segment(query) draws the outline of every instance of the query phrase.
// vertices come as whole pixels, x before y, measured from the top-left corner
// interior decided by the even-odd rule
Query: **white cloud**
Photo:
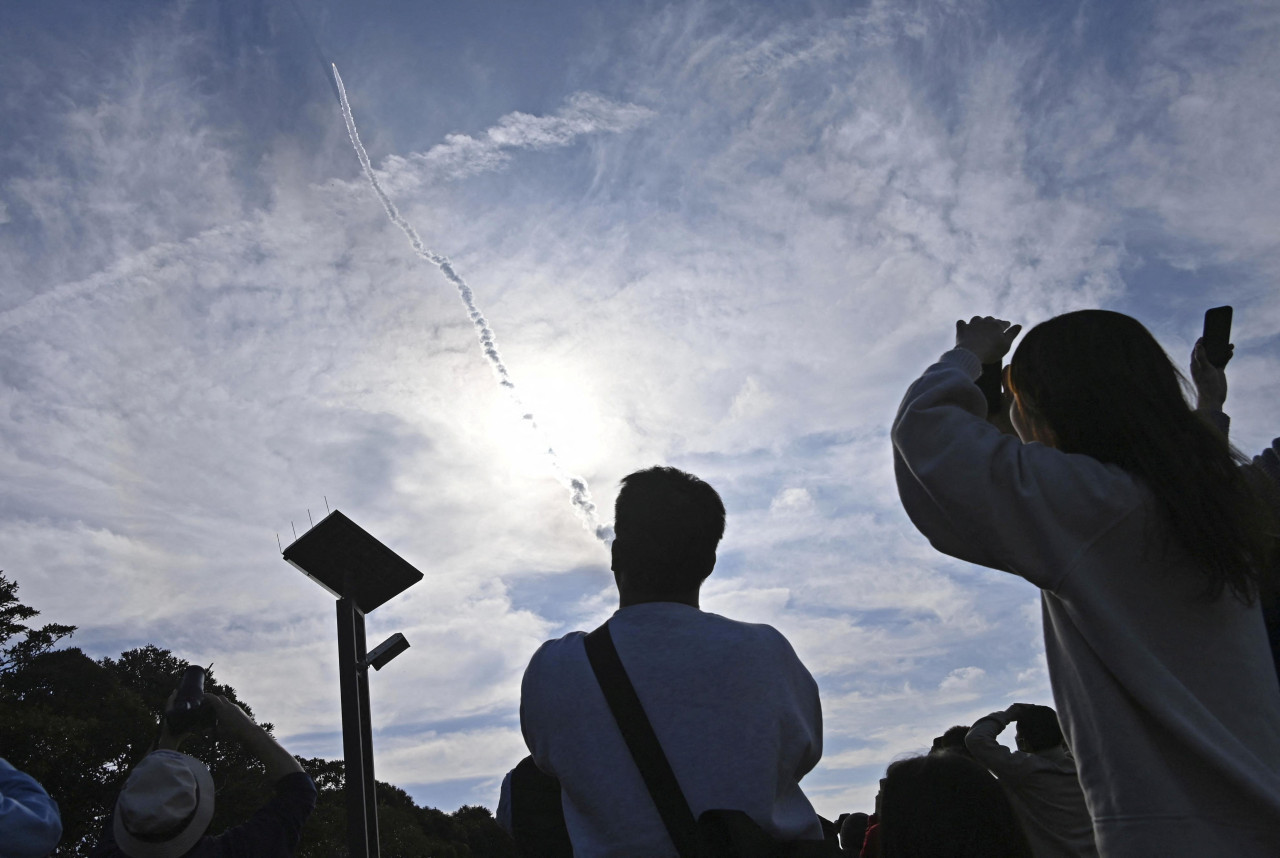
[[[940,684],[939,689],[950,692],[969,692],[973,686],[985,677],[986,673],[981,667],[967,666],[951,671]]]
[[[440,734],[427,733],[394,740],[383,740],[377,750],[381,758],[390,761],[379,768],[378,777],[393,783],[430,783],[452,779],[488,777],[500,782],[502,775],[528,754],[518,729],[488,729]],[[494,788],[490,801],[496,802],[497,792]]]
[[[809,492],[803,488],[787,488],[780,493],[770,502],[770,513],[794,516],[802,516],[813,511],[815,507],[813,499]]]
[[[501,117],[496,124],[477,136],[447,134],[445,141],[422,153],[415,153],[407,157],[388,156],[378,172],[380,182],[393,194],[412,191],[424,183],[443,180],[456,180],[507,167],[515,150],[543,150],[571,145],[581,137],[597,134],[616,134],[632,131],[653,119],[654,111],[644,106],[615,102],[596,93],[578,92],[569,96],[561,108],[552,115],[536,116],[516,111]]]

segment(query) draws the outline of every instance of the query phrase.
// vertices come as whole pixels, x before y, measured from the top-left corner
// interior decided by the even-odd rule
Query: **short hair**
[[[726,512],[720,496],[710,485],[693,475],[671,467],[656,466],[624,476],[615,506],[615,532],[617,541],[628,557],[643,565],[651,587],[661,590],[680,590],[701,584],[714,568],[716,548],[724,533]]]
[[[1019,716],[1017,722],[1017,733],[1031,751],[1037,752],[1054,748],[1062,744],[1064,739],[1056,713],[1051,707],[1040,705],[1028,705]]]
[[[1031,858],[1032,852],[1008,798],[996,779],[974,761],[953,753],[944,753],[896,761],[889,766],[883,783],[879,819],[882,858],[920,858],[936,856],[951,858]]]

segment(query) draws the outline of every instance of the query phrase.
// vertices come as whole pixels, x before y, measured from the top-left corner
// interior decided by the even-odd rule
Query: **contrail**
[[[612,528],[599,523],[596,510],[586,481],[565,471],[555,451],[546,440],[533,415],[524,405],[497,348],[493,331],[476,305],[472,289],[454,269],[446,257],[426,248],[414,227],[402,216],[377,179],[366,151],[360,140],[343,83],[335,63],[331,65],[338,92],[342,114],[352,143],[364,172],[390,220],[407,236],[414,251],[419,257],[437,267],[457,289],[477,333],[482,349],[500,384],[508,393],[519,409],[523,419],[545,445],[545,453],[556,477],[570,492],[571,502],[585,524],[606,546],[613,538]]]

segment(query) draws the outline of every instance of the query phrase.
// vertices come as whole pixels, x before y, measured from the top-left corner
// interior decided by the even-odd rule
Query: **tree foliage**
[[[0,756],[35,777],[60,805],[65,834],[54,856],[87,856],[99,836],[129,770],[147,752],[156,736],[159,715],[187,665],[167,650],[149,645],[95,661],[77,648],[54,649],[56,643],[75,632],[74,626],[47,624],[37,628],[26,624],[40,613],[17,600],[18,585],[0,573]],[[381,854],[387,858],[504,858],[515,855],[511,842],[486,808],[464,806],[452,814],[416,806],[408,794],[393,785],[377,782]],[[190,736],[182,750],[204,761],[211,768],[216,788],[215,814],[209,830],[214,834],[248,819],[271,795],[262,764],[234,741],[221,739],[215,729]],[[346,811],[342,760],[299,759],[320,790],[317,807],[304,829],[298,855],[307,858],[332,858],[346,853]],[[206,674],[205,691],[222,695],[253,712],[231,687],[217,682],[211,669]]]
[[[388,783],[376,781],[380,852],[387,858],[508,858],[515,855],[514,845],[487,808],[464,805],[451,814],[433,808],[417,806],[405,791]],[[304,768],[317,784],[319,795],[316,812],[304,832],[297,855],[301,858],[327,858],[345,853],[347,829],[344,791],[345,767],[342,760],[299,759]]]
[[[20,603],[17,598],[18,584],[6,578],[0,569],[0,673],[8,672],[27,663],[36,655],[49,650],[57,641],[74,633],[75,626],[56,624],[47,624],[39,628],[28,627],[24,622],[39,615],[39,611]]]

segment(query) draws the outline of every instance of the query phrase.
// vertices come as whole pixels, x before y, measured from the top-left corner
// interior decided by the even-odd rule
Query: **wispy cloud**
[[[635,104],[614,101],[596,93],[578,92],[569,96],[562,107],[553,114],[541,116],[515,112],[502,116],[496,124],[477,136],[449,133],[443,142],[422,153],[415,153],[405,157],[391,155],[384,159],[378,176],[391,192],[399,194],[410,191],[426,182],[458,179],[507,168],[515,152],[522,150],[545,150],[573,145],[582,137],[600,134],[619,134],[635,130],[653,119],[655,112],[650,108]]]

